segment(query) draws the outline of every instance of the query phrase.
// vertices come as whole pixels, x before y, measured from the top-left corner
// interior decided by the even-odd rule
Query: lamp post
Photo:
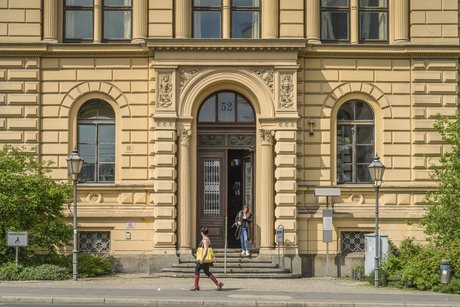
[[[379,286],[379,269],[380,265],[379,260],[379,249],[380,245],[379,230],[379,189],[383,181],[383,175],[385,170],[385,166],[380,162],[380,158],[377,153],[373,160],[369,166],[368,166],[370,174],[375,190],[376,199],[375,214],[375,244],[374,267],[374,285],[377,289]]]
[[[78,277],[78,253],[77,230],[77,187],[78,177],[81,171],[84,161],[78,154],[77,148],[74,148],[71,155],[66,159],[68,168],[68,172],[71,177],[73,181],[73,205],[74,209],[73,224],[73,241],[74,245],[73,250],[73,280],[76,281]]]

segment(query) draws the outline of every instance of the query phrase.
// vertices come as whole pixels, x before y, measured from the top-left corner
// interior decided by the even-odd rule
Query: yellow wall
[[[336,186],[335,130],[338,107],[350,99],[359,99],[368,103],[375,113],[376,149],[387,169],[380,195],[381,229],[396,244],[408,236],[423,241],[423,232],[415,226],[408,226],[407,220],[416,220],[423,212],[422,201],[427,191],[436,188],[429,176],[431,163],[439,164],[439,156],[448,150],[433,127],[436,113],[453,117],[458,111],[459,9],[457,0],[409,1],[408,16],[396,16],[398,0],[390,0],[389,44],[306,44],[307,32],[311,33],[306,0],[280,0],[276,12],[278,38],[265,40],[221,40],[173,39],[182,20],[175,20],[177,6],[188,1],[149,0],[146,15],[146,36],[139,41],[117,44],[67,44],[42,42],[42,19],[40,15],[53,1],[0,0],[0,144],[22,145],[41,159],[54,162],[52,176],[59,181],[67,178],[66,159],[76,142],[76,114],[82,104],[90,98],[102,98],[114,107],[116,117],[116,183],[107,185],[79,184],[79,226],[81,230],[111,231],[111,251],[114,255],[175,253],[184,218],[190,218],[192,228],[196,227],[195,138],[194,119],[201,99],[216,90],[230,89],[242,91],[254,104],[258,118],[257,128],[273,131],[272,157],[273,181],[269,187],[262,169],[257,169],[257,199],[273,194],[270,204],[259,205],[256,213],[262,216],[266,205],[273,210],[259,226],[258,240],[272,241],[264,236],[264,228],[272,231],[280,224],[284,224],[291,247],[299,255],[324,253],[326,245],[322,243],[322,212],[327,200],[313,196],[315,186]],[[342,195],[331,200],[335,210],[332,252],[340,252],[340,232],[345,231],[374,231],[375,191],[370,184],[340,184]],[[188,200],[192,209],[190,217],[181,216],[178,185],[180,175],[178,135],[183,129],[191,130],[190,175],[191,191]],[[62,12],[59,3],[55,2],[57,10],[55,27],[56,42],[62,41]],[[395,42],[398,31],[407,25],[409,40]],[[171,97],[171,106],[160,99],[162,91]],[[125,238],[126,231],[132,232],[131,241]],[[264,22],[262,33],[270,32]],[[285,76],[292,84],[283,84]],[[257,150],[261,152],[263,147],[259,141]]]

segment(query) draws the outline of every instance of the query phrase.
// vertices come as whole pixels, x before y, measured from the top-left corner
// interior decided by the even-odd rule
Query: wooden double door
[[[199,232],[200,227],[205,225],[209,230],[209,236],[214,247],[220,248],[225,246],[225,239],[229,248],[236,248],[240,246],[239,240],[235,239],[235,232],[236,228],[232,226],[237,213],[246,205],[250,208],[251,212],[255,213],[254,202],[254,151],[249,149],[239,148],[208,149],[204,148],[198,150],[198,178],[197,235],[197,241],[201,240]],[[253,247],[256,242],[251,242]]]

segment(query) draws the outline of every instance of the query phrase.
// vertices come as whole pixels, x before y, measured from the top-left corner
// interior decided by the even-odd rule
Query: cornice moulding
[[[307,45],[301,54],[310,57],[337,56],[362,57],[373,57],[377,56],[381,57],[394,56],[392,57],[398,56],[405,57],[409,56],[416,57],[450,57],[455,58],[460,56],[460,48],[454,45],[444,46],[414,45],[375,45],[377,44],[369,45],[330,45],[327,44],[323,45]]]
[[[146,45],[154,51],[244,51],[284,51],[297,52],[303,50],[306,44],[306,39],[262,39],[258,40],[238,39],[166,39],[162,40],[156,39],[146,39]]]
[[[262,39],[258,40],[232,39],[147,39],[145,43],[140,44],[118,43],[48,43],[44,42],[32,43],[0,43],[0,55],[60,56],[154,56],[155,52],[217,52],[221,51],[230,52],[282,52],[297,53],[301,56],[312,57],[334,57],[338,56],[345,57],[411,57],[458,58],[460,54],[460,49],[458,45],[437,46],[433,45],[388,45],[368,44],[364,45],[338,44],[307,44],[306,39]]]
[[[48,56],[76,56],[74,55],[83,56],[113,56],[120,55],[143,56],[150,56],[150,49],[144,45],[136,44],[71,44],[67,43],[59,44],[35,43],[9,43],[7,44],[0,44],[0,55],[25,55]]]

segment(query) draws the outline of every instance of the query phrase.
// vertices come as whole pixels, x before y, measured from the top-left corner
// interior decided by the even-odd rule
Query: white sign
[[[340,188],[328,187],[316,187],[315,190],[315,196],[319,197],[320,196],[341,196],[341,192]]]
[[[323,218],[323,230],[327,230],[332,231],[333,229],[333,222],[332,217],[326,216],[324,217]]]
[[[26,232],[8,232],[7,239],[7,245],[10,246],[14,246],[23,247],[28,245],[28,233]]]

